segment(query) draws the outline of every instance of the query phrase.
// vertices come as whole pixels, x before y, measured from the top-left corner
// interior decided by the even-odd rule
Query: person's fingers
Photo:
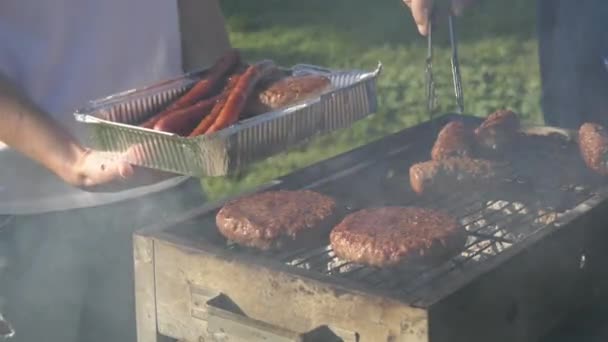
[[[110,156],[106,154],[100,153],[93,151],[87,155],[86,159],[83,161],[82,168],[84,176],[83,182],[83,186],[87,188],[92,187],[111,182],[125,180],[133,175],[133,168],[128,162],[114,156]]]
[[[123,162],[118,165],[118,172],[121,177],[121,178],[126,179],[131,178],[134,174],[134,169],[132,165],[127,162]]]
[[[83,156],[77,167],[81,175],[80,179],[76,185],[84,190],[91,192],[114,192],[154,184],[167,179],[175,177],[179,175],[173,173],[160,171],[143,167],[139,167],[134,165],[127,159],[125,154],[120,154],[89,150]],[[144,154],[143,149],[146,145],[136,145],[129,151],[131,158],[142,158]]]
[[[433,6],[433,0],[403,0],[403,3],[410,8],[413,17],[416,23],[419,33],[424,36],[428,35],[429,26],[429,14]],[[458,16],[462,14],[465,9],[475,2],[475,0],[451,0],[451,7],[441,6],[437,9],[439,13],[433,13],[433,17],[445,18],[450,12],[453,14]]]
[[[411,0],[411,8],[412,14],[417,26],[419,33],[425,36],[428,34],[428,25],[429,11],[431,10],[433,1],[431,0]]]

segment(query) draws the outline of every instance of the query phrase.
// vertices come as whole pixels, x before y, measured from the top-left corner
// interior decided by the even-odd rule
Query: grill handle
[[[353,333],[351,338],[346,338],[337,335],[325,325],[310,332],[304,333],[299,333],[248,317],[241,310],[229,297],[223,294],[219,295],[207,301],[207,331],[212,339],[217,342],[310,342],[358,342],[358,334]]]
[[[300,342],[304,340],[300,334],[256,320],[246,316],[227,296],[221,294],[207,301],[208,323],[207,329],[209,334],[217,341],[247,341],[256,342],[260,341],[287,342]]]

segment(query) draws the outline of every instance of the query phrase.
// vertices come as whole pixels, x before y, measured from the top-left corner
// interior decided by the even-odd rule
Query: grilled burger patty
[[[451,157],[472,157],[473,135],[471,131],[469,131],[461,121],[452,121],[444,126],[439,133],[432,149],[431,154],[432,160],[440,160]]]
[[[415,164],[411,166],[409,171],[411,188],[417,193],[421,194],[429,192],[433,193],[440,192],[451,192],[460,188],[468,188],[476,186],[482,186],[487,183],[496,179],[501,175],[506,173],[503,163],[480,159],[454,157],[450,157],[439,161],[428,161]]]
[[[308,235],[321,234],[328,221],[333,218],[336,205],[334,199],[319,193],[307,190],[297,191],[281,191],[264,192],[235,199],[225,204],[216,215],[216,222],[218,229],[223,236],[240,245],[266,250],[283,247],[286,242],[299,240]]]
[[[608,133],[604,127],[598,124],[590,123],[584,123],[579,129],[578,137],[580,153],[586,165],[594,172],[601,175],[608,175],[608,166],[607,162],[608,152]]]
[[[248,111],[253,115],[261,114],[288,106],[318,95],[327,90],[331,87],[331,82],[329,78],[321,75],[303,75],[301,76],[290,76],[268,83],[259,90],[257,96],[252,97],[248,104]]]
[[[380,267],[395,266],[411,258],[420,257],[434,257],[454,253],[463,247],[466,239],[466,233],[456,220],[444,213],[433,210],[415,207],[382,207],[384,208],[364,209],[350,214],[331,231],[330,240],[334,252],[339,258],[357,263]]]
[[[510,110],[499,110],[489,115],[474,132],[478,149],[480,154],[489,155],[503,151],[508,148],[511,142],[515,139],[520,127],[520,122],[517,114]]]

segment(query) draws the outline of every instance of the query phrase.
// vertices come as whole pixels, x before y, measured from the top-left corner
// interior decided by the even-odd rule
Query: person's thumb
[[[132,177],[134,173],[134,169],[131,163],[130,163],[126,161],[120,161],[117,166],[118,172],[120,176],[124,179],[126,179]]]

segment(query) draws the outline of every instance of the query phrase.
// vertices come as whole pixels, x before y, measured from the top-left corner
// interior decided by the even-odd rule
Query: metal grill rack
[[[444,197],[411,198],[400,205],[411,205],[436,208],[456,217],[467,231],[468,239],[461,253],[440,264],[408,263],[396,268],[382,269],[355,264],[341,260],[335,256],[330,246],[326,244],[312,250],[307,248],[286,252],[261,252],[240,247],[235,244],[229,244],[227,248],[236,253],[247,253],[279,261],[289,266],[332,277],[340,277],[367,287],[389,291],[416,299],[415,292],[453,271],[466,272],[470,266],[486,261],[543,229],[551,229],[567,210],[576,207],[597,194],[585,187],[564,185],[556,189],[543,189],[559,195],[560,202],[555,206],[548,205],[526,192],[521,192],[526,183],[514,178],[483,193],[459,193]],[[521,200],[509,197],[524,197]]]

